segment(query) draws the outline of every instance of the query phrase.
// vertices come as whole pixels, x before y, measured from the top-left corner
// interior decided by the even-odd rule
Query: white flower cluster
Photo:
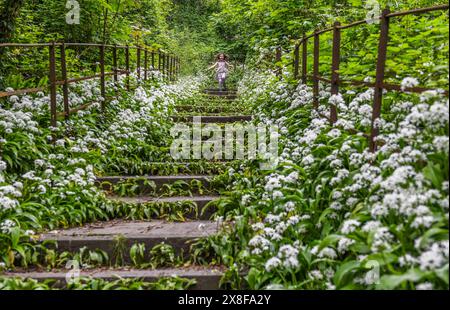
[[[338,254],[346,254],[361,235],[370,236],[367,240],[367,248],[370,252],[357,257],[361,259],[372,253],[397,251],[402,242],[413,243],[410,231],[420,233],[449,218],[448,181],[434,176],[443,174],[444,161],[449,151],[448,127],[449,123],[448,99],[444,99],[437,90],[420,95],[419,102],[395,101],[390,107],[390,111],[374,122],[380,132],[378,139],[379,147],[376,153],[369,152],[365,138],[362,134],[344,134],[349,130],[369,131],[372,121],[372,106],[374,90],[370,89],[360,93],[352,92],[348,95],[353,97],[347,105],[342,94],[331,96],[328,90],[322,89],[319,95],[321,101],[336,105],[338,112],[338,122],[332,126],[321,115],[329,116],[329,106],[319,106],[319,112],[311,111],[311,122],[305,126],[300,117],[292,117],[295,110],[307,111],[312,104],[312,90],[301,84],[294,90],[282,85],[283,81],[268,78],[266,73],[259,74],[255,73],[251,76],[259,84],[255,93],[252,89],[253,82],[243,80],[240,90],[244,100],[254,100],[258,118],[267,123],[274,123],[287,129],[281,139],[283,149],[277,169],[264,179],[260,187],[264,190],[259,201],[255,198],[252,202],[269,210],[263,222],[254,224],[255,236],[250,247],[263,238],[266,242],[253,249],[252,254],[263,256],[266,271],[280,270],[286,267],[281,255],[267,254],[288,245],[294,240],[303,239],[309,228],[308,224],[320,230],[322,222],[312,222],[311,218],[317,219],[317,207],[326,197],[330,197],[329,212],[324,212],[326,219],[335,229],[331,232],[342,235],[335,244],[323,248],[313,247],[311,253],[319,258],[336,259]],[[434,270],[448,263],[448,240],[416,248],[415,252],[399,258],[399,264],[406,267],[416,263],[422,270]],[[302,179],[297,176],[293,187],[286,180],[293,166],[300,166],[302,170]],[[412,77],[402,81],[402,89],[418,86],[418,81]],[[315,279],[321,278],[323,271],[315,271],[309,275]],[[440,154],[444,154],[441,165],[432,163]],[[429,288],[430,284],[422,283],[417,288]],[[371,281],[362,278],[363,285],[371,285]],[[364,212],[364,217],[353,217],[355,213]],[[404,234],[403,239],[399,241],[398,236]],[[319,203],[313,197],[320,197]],[[303,174],[313,178],[303,178]],[[297,199],[291,201],[294,195]]]
[[[284,245],[280,247],[277,256],[271,258],[266,262],[265,267],[268,272],[272,271],[277,268],[281,267],[290,270],[294,270],[299,267],[299,263],[298,258],[299,250],[291,245]]]

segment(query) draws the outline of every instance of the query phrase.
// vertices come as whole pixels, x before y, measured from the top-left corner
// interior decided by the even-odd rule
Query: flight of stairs
[[[91,223],[81,227],[43,233],[39,237],[42,242],[56,243],[55,249],[59,252],[64,251],[75,252],[84,247],[90,250],[100,250],[112,257],[116,255],[117,247],[120,239],[122,250],[121,256],[123,266],[119,267],[98,268],[82,270],[80,275],[110,280],[118,276],[122,278],[138,278],[145,281],[156,281],[162,277],[177,276],[196,280],[196,284],[192,289],[218,289],[220,279],[225,269],[220,266],[203,266],[190,264],[176,268],[150,268],[138,269],[129,266],[131,259],[129,250],[135,244],[143,244],[147,250],[162,243],[172,246],[177,255],[182,255],[185,260],[190,256],[190,245],[196,240],[216,234],[223,225],[211,219],[215,211],[214,207],[207,206],[220,197],[211,184],[213,175],[201,175],[179,174],[181,175],[103,176],[97,178],[97,185],[107,193],[110,200],[130,206],[143,204],[191,202],[195,205],[195,209],[185,215],[185,221],[177,222],[158,219],[141,221],[136,220],[116,219],[110,221]],[[174,115],[173,119],[178,122],[191,122],[194,116],[201,116],[202,123],[223,123],[247,121],[251,120],[251,116],[242,114],[241,108],[233,105],[237,95],[235,91],[222,92],[215,90],[205,90],[203,102],[197,105],[182,105],[175,107],[176,111],[183,115]],[[6,276],[14,276],[36,279],[40,281],[51,279],[56,280],[57,286],[64,287],[67,270],[22,270],[14,272],[6,273]],[[154,195],[166,186],[179,182],[189,183],[196,182],[208,191],[202,194],[195,191],[189,195],[175,196],[164,196]],[[139,195],[121,196],[113,193],[114,186],[130,180],[136,182]],[[182,165],[190,165],[191,161]],[[171,165],[171,162],[161,164]]]

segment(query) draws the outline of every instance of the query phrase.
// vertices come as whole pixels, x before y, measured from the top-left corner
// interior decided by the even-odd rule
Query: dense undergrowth
[[[216,178],[215,183],[226,187],[228,196],[217,202],[218,214],[228,224],[221,234],[193,245],[193,263],[227,265],[228,271],[222,282],[225,287],[324,289],[382,288],[387,289],[444,289],[448,287],[448,140],[448,100],[436,90],[417,95],[387,94],[390,104],[384,107],[380,125],[379,149],[375,154],[369,153],[366,136],[351,131],[369,132],[373,91],[369,89],[358,93],[353,91],[330,97],[329,90],[322,86],[319,112],[312,109],[312,93],[308,86],[278,79],[273,72],[254,72],[248,74],[239,86],[240,98],[237,104],[252,108],[257,120],[280,127],[280,153],[276,168],[270,171],[260,171],[258,160],[237,163]],[[167,116],[175,100],[187,103],[197,101],[201,96],[198,92],[201,83],[191,79],[174,85],[148,85],[151,95],[139,87],[131,94],[120,91],[120,101],[110,103],[102,118],[96,106],[71,119],[68,125],[52,131],[44,126],[48,123],[46,98],[12,97],[2,115],[3,134],[2,147],[2,249],[3,269],[18,266],[43,266],[59,269],[73,255],[87,266],[116,265],[117,259],[95,251],[57,255],[46,247],[43,255],[33,239],[36,232],[121,216],[136,219],[151,218],[158,214],[170,214],[164,208],[139,206],[134,209],[109,202],[94,185],[94,175],[136,172],[150,162],[169,159],[167,132],[171,122]],[[130,254],[136,268],[147,266],[146,250],[136,244]],[[154,257],[167,266],[174,266],[183,262],[168,249]],[[337,104],[339,121],[332,127],[319,113],[327,116],[329,101]],[[192,184],[168,189],[167,196],[202,189]],[[119,184],[112,190],[117,194],[134,195],[134,184]],[[172,220],[183,220],[183,213],[192,211],[189,206],[179,206],[180,213],[172,213]],[[98,93],[94,85],[85,84],[80,91]],[[30,282],[8,282],[4,285],[37,285]],[[18,147],[29,150],[20,157]],[[57,137],[55,145],[51,144],[52,134]]]
[[[381,134],[378,139],[379,150],[370,154],[364,133],[369,133],[372,111],[373,89],[329,97],[329,88],[320,91],[321,104],[317,112],[312,109],[312,91],[308,86],[280,81],[270,73],[257,72],[248,75],[241,85],[241,104],[252,105],[260,122],[279,125],[281,137],[280,154],[277,166],[273,171],[260,171],[258,163],[245,164],[223,176],[228,185],[230,197],[219,202],[220,212],[226,219],[235,221],[234,229],[228,234],[209,240],[224,262],[230,266],[229,277],[231,284],[237,286],[245,284],[254,289],[281,287],[299,289],[361,289],[366,288],[397,289],[448,289],[448,150],[449,146],[448,111],[448,99],[433,90],[419,96],[388,94],[391,104],[384,107],[382,117],[378,122]],[[338,122],[333,126],[318,114],[328,115],[328,105],[331,101],[338,106]],[[249,271],[244,281],[237,275],[244,270]],[[348,133],[358,130],[363,134]]]
[[[107,281],[100,279],[81,278],[74,282],[70,282],[65,289],[76,290],[182,290],[190,288],[191,286],[195,284],[195,280],[184,279],[175,277],[171,277],[169,278],[163,278],[155,282],[147,282],[136,279],[119,279],[112,281]],[[32,279],[23,280],[18,278],[7,278],[3,279],[0,279],[0,290],[49,290],[62,289],[56,285],[54,281],[39,282]]]
[[[0,116],[1,151],[0,188],[1,210],[0,253],[2,266],[8,268],[38,263],[46,254],[39,251],[34,236],[41,231],[79,225],[89,222],[117,217],[128,217],[132,219],[150,218],[156,214],[162,216],[171,208],[164,205],[130,208],[105,199],[105,195],[95,184],[96,176],[106,174],[128,174],[149,172],[145,167],[152,161],[161,162],[169,159],[167,135],[171,124],[169,116],[175,101],[191,96],[197,92],[201,80],[185,79],[176,84],[169,85],[160,80],[138,87],[130,93],[125,92],[122,80],[118,86],[108,85],[116,98],[106,103],[106,110],[101,112],[99,90],[97,83],[85,83],[72,89],[70,101],[74,105],[93,101],[90,109],[77,112],[67,121],[59,120],[57,128],[49,128],[48,96],[43,94],[33,96],[12,96],[1,105]],[[167,195],[199,189],[195,184],[176,184],[171,188],[165,189]],[[128,193],[134,185],[118,184],[114,191]],[[173,216],[179,218],[190,209],[180,205]],[[59,95],[58,102],[62,106],[62,99]]]
[[[200,93],[200,89],[216,87],[212,76],[185,77],[173,84],[164,83],[159,74],[151,82],[140,81],[134,91],[126,92],[123,79],[117,85],[109,84],[105,111],[101,110],[102,99],[97,82],[84,82],[70,87],[70,102],[73,107],[93,102],[90,108],[72,115],[68,121],[59,118],[57,129],[49,127],[49,96],[45,94],[14,96],[0,102],[0,271],[28,268],[62,269],[69,260],[77,260],[85,269],[108,266],[124,267],[123,256],[130,256],[132,268],[178,267],[193,264],[215,266],[224,265],[229,269],[221,282],[225,288],[346,289],[448,289],[449,128],[448,99],[439,88],[448,88],[448,12],[435,12],[428,16],[411,16],[391,22],[386,78],[391,83],[401,82],[401,87],[425,86],[437,89],[417,95],[388,92],[384,96],[377,152],[369,152],[367,140],[371,125],[373,90],[364,88],[341,88],[341,94],[332,96],[328,87],[321,84],[319,109],[314,111],[312,89],[292,79],[293,45],[300,36],[337,20],[346,23],[366,17],[361,1],[328,4],[322,1],[213,1],[175,2],[174,8],[165,0],[148,0],[146,8],[158,13],[140,12],[144,5],[130,2],[121,7],[115,0],[108,6],[90,1],[90,12],[102,13],[75,32],[59,23],[41,23],[43,6],[31,13],[36,3],[29,3],[19,17],[14,39],[19,42],[61,40],[73,40],[114,43],[126,41],[177,52],[182,57],[185,72],[201,72],[217,51],[229,52],[239,62],[228,81],[228,88],[239,88],[239,99],[230,106],[224,101],[213,104]],[[160,218],[172,221],[181,221],[196,208],[191,202],[131,205],[107,200],[105,194],[132,196],[141,194],[138,180],[101,185],[107,190],[101,191],[95,184],[95,176],[156,174],[169,175],[178,173],[217,174],[213,189],[196,184],[177,183],[157,191],[154,184],[146,184],[152,191],[145,193],[155,196],[206,194],[225,188],[224,197],[216,205],[224,229],[219,235],[193,243],[188,261],[164,243],[148,250],[141,244],[134,244],[128,253],[119,252],[112,258],[100,251],[56,252],[50,245],[37,242],[39,232],[117,218],[136,220]],[[174,162],[170,155],[170,129],[173,123],[169,116],[191,114],[174,108],[175,104],[196,106],[197,111],[224,115],[232,111],[255,115],[255,121],[279,126],[279,154],[275,168],[268,171],[260,170],[260,159],[226,164],[204,161]],[[372,82],[375,72],[379,25],[371,24],[343,31],[340,78]],[[19,88],[46,85],[47,54],[39,51],[11,49],[3,53],[0,84]],[[68,286],[72,289],[185,289],[194,283],[186,280],[171,278],[155,283],[121,279],[109,282],[86,279]],[[97,53],[84,50],[70,50],[67,54],[72,77],[99,71]],[[0,289],[52,289],[55,285],[27,280],[0,278]],[[321,35],[320,75],[329,76],[331,59],[331,33]],[[433,5],[433,0],[381,2],[380,6],[391,4],[393,11]],[[282,78],[274,76],[273,56],[277,46],[283,47]],[[338,122],[333,126],[322,116],[328,116],[330,102],[338,107]],[[312,52],[306,61],[308,72],[312,72]],[[58,94],[58,107],[62,112],[62,97]],[[107,12],[117,14],[114,20]]]

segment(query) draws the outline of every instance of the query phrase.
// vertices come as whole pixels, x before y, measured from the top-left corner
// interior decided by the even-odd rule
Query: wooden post
[[[319,72],[320,47],[319,34],[315,32],[314,37],[314,54],[313,73],[314,77],[313,80],[313,95],[314,93],[313,104],[314,108],[317,109],[319,105],[319,78],[318,80]]]
[[[334,22],[333,36],[332,59],[332,75],[331,79],[332,83],[331,88],[331,94],[336,96],[339,92],[339,75],[340,53],[340,49],[341,33],[339,28],[340,24],[339,22]],[[337,120],[337,109],[335,105],[331,103],[330,108],[330,120],[333,125]]]
[[[389,8],[382,11],[381,19],[377,61],[376,76],[374,95],[373,108],[370,139],[369,143],[370,151],[375,152],[377,148],[376,142],[375,140],[379,133],[379,129],[375,122],[379,119],[381,113],[383,90],[383,86],[385,73],[386,60],[387,52],[387,47],[389,39],[389,17],[387,16],[390,12]]]
[[[106,46],[102,45],[100,47],[100,67],[101,75],[100,79],[101,85],[101,95],[103,98],[102,104],[101,105],[103,110],[105,108],[106,96],[105,74],[105,47]]]
[[[113,50],[113,63],[114,81],[117,86],[118,78],[118,72],[117,55],[117,45],[114,45]]]
[[[129,46],[127,45],[125,49],[125,53],[126,69],[126,87],[129,92],[130,88],[130,77],[129,79],[130,71],[130,64],[129,60],[130,56],[129,51]]]
[[[50,102],[51,122],[51,126],[55,128],[57,127],[57,100],[56,98],[57,94],[56,75],[56,66],[55,47],[55,43],[53,42],[49,47],[49,79],[50,85],[49,83],[50,91]],[[55,140],[55,137],[52,138]]]
[[[70,110],[69,106],[68,89],[67,67],[66,59],[65,44],[66,43],[62,43],[60,50],[61,62],[61,69],[62,79],[64,83],[63,86],[63,93],[64,111],[64,115],[66,120],[68,120],[70,116],[69,110]]]
[[[300,44],[296,44],[295,46],[294,53],[294,60],[293,64],[294,68],[294,79],[297,80],[299,76],[299,54]]]
[[[281,47],[277,47],[276,52],[276,56],[275,60],[277,68],[276,71],[276,75],[279,77],[281,77],[282,72],[282,68],[280,64],[282,56],[282,52]]]
[[[307,39],[304,35],[302,45],[302,83],[305,84],[307,83],[307,42],[308,44]]]

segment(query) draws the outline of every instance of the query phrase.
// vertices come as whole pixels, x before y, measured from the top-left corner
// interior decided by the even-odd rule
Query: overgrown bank
[[[371,123],[373,90],[330,96],[329,89],[323,88],[320,93],[321,104],[318,111],[312,109],[312,91],[309,87],[281,81],[271,73],[254,72],[246,76],[240,87],[242,104],[252,105],[259,121],[279,126],[281,142],[277,167],[272,171],[261,171],[257,162],[247,163],[223,176],[231,197],[221,200],[219,212],[225,219],[235,221],[234,230],[225,236],[209,240],[220,256],[230,266],[229,281],[236,287],[247,284],[250,288],[337,289],[448,289],[448,156],[449,143],[448,114],[448,99],[433,90],[418,96],[389,94],[391,105],[385,109],[379,122],[381,146],[376,153],[370,153],[365,136],[352,134],[354,130],[368,132]],[[328,115],[328,106],[331,102],[339,106],[338,122],[332,127],[322,115]],[[243,271],[249,272],[244,281],[238,274]]]

